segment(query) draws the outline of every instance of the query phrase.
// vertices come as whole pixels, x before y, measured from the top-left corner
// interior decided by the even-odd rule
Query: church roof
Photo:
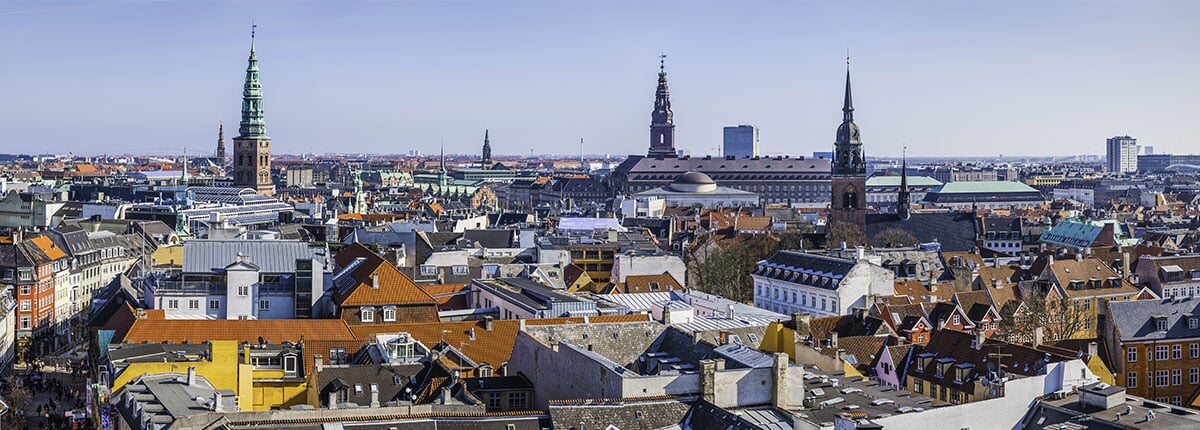
[[[1037,190],[1023,183],[1012,181],[957,181],[944,184],[939,188],[932,191],[942,194],[984,193],[1023,193],[1032,192],[1037,193]],[[914,180],[910,177],[910,181]]]
[[[909,219],[902,219],[896,214],[866,214],[866,233],[869,238],[889,229],[897,229],[911,233],[921,243],[939,242],[941,251],[948,252],[969,251],[975,248],[976,226],[973,215],[969,213],[957,212],[949,213],[912,213]]]
[[[899,187],[901,183],[901,176],[874,176],[866,180],[866,187]],[[943,185],[943,183],[933,178],[926,176],[913,176],[911,175],[907,177],[909,186],[924,187],[929,185],[934,187]]]

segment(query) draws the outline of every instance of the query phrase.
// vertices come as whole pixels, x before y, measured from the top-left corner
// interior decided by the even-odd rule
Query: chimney
[[[338,408],[337,401],[337,393],[333,391],[332,391],[328,393],[328,405],[330,409],[336,409]]]
[[[830,344],[831,348],[838,348],[838,336],[837,332],[831,332],[829,336]]]
[[[1077,251],[1075,254],[1075,260],[1078,262],[1082,262],[1083,260],[1083,253]]]
[[[525,331],[526,327],[525,319],[523,318],[518,318],[518,331]]]
[[[992,279],[992,284],[994,288],[998,289],[1002,289],[1003,287],[1003,283],[998,279]]]
[[[724,371],[726,368],[726,363],[725,359],[713,359],[713,360],[715,364],[715,371],[719,371],[717,372]]]
[[[865,256],[865,247],[860,245],[856,247],[856,259],[858,260],[862,260]]]
[[[792,313],[792,321],[793,327],[796,332],[802,339],[811,335],[810,322],[810,314],[805,312],[800,313]]]
[[[483,322],[484,320],[484,325],[485,331],[492,331],[494,328],[494,321],[493,317],[489,316],[485,316]]]
[[[787,407],[787,395],[788,389],[787,384],[788,356],[784,353],[775,353],[773,356],[772,375],[773,379],[772,396],[772,405],[776,408],[783,409]],[[800,391],[803,391],[803,387],[800,387]]]
[[[370,407],[375,408],[380,407],[379,392],[378,384],[374,383],[370,383]]]
[[[1039,326],[1038,327],[1034,327],[1033,332],[1033,346],[1038,346],[1042,344],[1044,340],[1044,334],[1043,327]]]
[[[323,366],[323,356],[318,354],[313,356],[313,365],[315,369],[320,370]]]
[[[590,323],[590,319],[588,315],[584,315],[583,318],[583,324],[585,325],[589,325]]]
[[[189,366],[187,370],[187,376],[186,380],[187,386],[191,387],[196,386],[196,370],[195,366]]]
[[[450,404],[450,400],[452,396],[451,391],[449,387],[442,387],[441,389],[440,404],[445,405]]]
[[[714,360],[706,359],[699,362],[701,369],[701,394],[704,401],[711,403],[715,403],[715,380],[716,364]]]
[[[1089,358],[1091,357],[1095,357],[1098,353],[1098,346],[1097,342],[1093,341],[1092,341],[1088,343],[1087,348],[1088,348],[1087,353]]]
[[[975,332],[974,349],[978,350],[982,350],[985,344],[986,340],[985,331],[981,329],[977,328]]]
[[[372,276],[372,283],[371,285],[373,289],[378,289],[379,287],[379,277],[378,273],[373,273]]]
[[[733,319],[735,314],[734,313],[734,306],[732,303],[727,305],[727,318],[729,319]]]
[[[214,390],[212,398],[212,411],[219,413],[224,413],[223,398],[222,393],[218,390]]]
[[[1127,277],[1131,275],[1130,270],[1131,265],[1130,260],[1131,256],[1129,252],[1124,252],[1122,260],[1122,276]]]

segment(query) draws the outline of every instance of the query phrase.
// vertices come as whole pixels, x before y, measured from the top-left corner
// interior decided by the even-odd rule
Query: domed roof
[[[709,193],[717,190],[717,185],[715,181],[706,174],[696,171],[689,171],[678,176],[671,184],[668,188],[676,192],[697,193]]]
[[[707,175],[698,171],[688,171],[678,176],[673,182],[675,184],[694,184],[696,185],[711,184],[717,183]]]

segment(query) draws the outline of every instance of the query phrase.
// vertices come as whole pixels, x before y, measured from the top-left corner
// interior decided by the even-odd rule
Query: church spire
[[[238,134],[234,139],[233,155],[232,156],[234,186],[252,188],[262,195],[271,195],[275,191],[271,176],[271,158],[270,149],[271,139],[265,133],[262,86],[259,77],[259,71],[255,48],[256,25],[252,25],[250,50],[243,89],[243,94]]]
[[[447,180],[446,176],[447,172],[446,167],[446,160],[444,150],[444,139],[440,147],[440,164],[438,174],[439,192],[444,192],[446,188],[447,184]]]
[[[481,168],[488,168],[492,162],[492,149],[490,144],[489,131],[488,129],[485,129],[485,135],[482,152]]]
[[[241,120],[239,124],[239,138],[265,138],[265,125],[263,107],[263,96],[261,83],[259,79],[259,71],[254,44],[256,29],[256,25],[252,25],[251,44],[243,91],[243,100],[241,112]]]
[[[224,141],[223,120],[219,122],[219,129],[217,145],[216,151],[216,155],[217,161],[220,166],[224,166],[226,154],[225,142]]]
[[[862,149],[862,143],[860,139],[858,126],[854,123],[850,73],[849,66],[849,57],[847,57],[847,67],[843,108],[843,120],[838,128],[835,142],[833,166],[833,173],[843,175],[858,175],[865,176],[866,172],[864,155]]]
[[[650,146],[648,155],[652,157],[676,157],[676,152],[673,133],[674,129],[673,118],[665,69],[665,62],[666,54],[661,54],[660,59],[660,69],[657,86],[654,107],[652,114],[652,122],[650,126]]]
[[[843,122],[853,122],[853,113],[854,109],[852,103],[851,79],[849,66],[850,62],[849,56],[847,59],[847,65],[845,87],[843,110],[844,117]]]
[[[902,162],[901,179],[897,202],[897,213],[901,219],[909,219],[911,215],[911,195],[908,184],[907,177],[906,152],[907,145],[904,145],[902,152]]]

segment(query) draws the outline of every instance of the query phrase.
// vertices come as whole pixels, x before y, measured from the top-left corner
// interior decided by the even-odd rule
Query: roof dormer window
[[[1194,330],[1200,327],[1200,317],[1193,315],[1187,316],[1188,324],[1188,328]]]
[[[1155,317],[1156,323],[1156,327],[1157,331],[1167,331],[1168,327],[1167,318],[1165,317]]]

